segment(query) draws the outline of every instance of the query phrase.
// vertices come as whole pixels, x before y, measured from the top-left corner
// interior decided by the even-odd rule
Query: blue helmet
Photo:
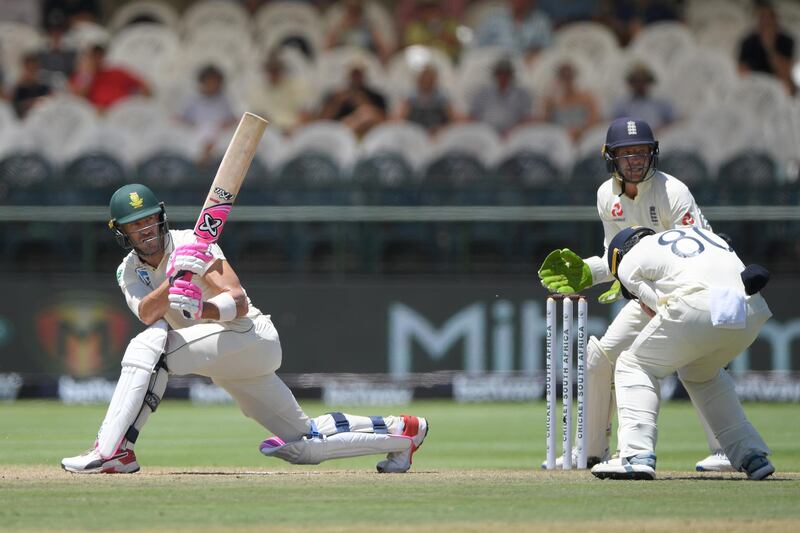
[[[640,183],[652,177],[656,171],[659,151],[658,143],[655,139],[652,130],[647,122],[633,118],[624,117],[613,120],[607,131],[606,139],[602,152],[605,160],[608,172],[617,179],[634,183]],[[631,163],[636,156],[631,155],[625,156],[619,156],[614,153],[619,147],[642,146],[650,146],[650,151],[647,155],[647,160],[645,166],[633,167]],[[626,175],[625,170],[642,174],[636,179]]]
[[[642,226],[634,226],[622,230],[614,236],[609,244],[607,252],[607,259],[610,272],[614,277],[618,279],[618,271],[619,265],[624,255],[644,237],[655,234],[654,230],[650,228]]]

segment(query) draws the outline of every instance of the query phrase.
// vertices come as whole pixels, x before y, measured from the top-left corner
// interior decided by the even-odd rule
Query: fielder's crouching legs
[[[311,419],[311,432],[297,440],[287,443],[277,437],[265,440],[259,447],[264,455],[277,457],[293,464],[318,464],[324,460],[375,454],[388,454],[387,459],[377,463],[378,472],[387,473],[405,472],[410,468],[413,454],[421,445],[427,434],[428,428],[426,419],[409,415],[383,417],[379,416],[367,417],[334,412]]]
[[[163,355],[167,337],[167,322],[159,320],[131,340],[122,359],[120,376],[93,448],[81,455],[62,460],[62,467],[69,471],[83,473],[130,473],[140,470],[132,449],[151,412],[155,411],[166,389],[168,374]]]

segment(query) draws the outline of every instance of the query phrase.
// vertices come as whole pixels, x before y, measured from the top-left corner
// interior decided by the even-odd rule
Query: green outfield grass
[[[409,407],[372,409],[339,407],[360,414],[393,414],[408,412],[428,417],[432,429],[409,474],[379,475],[373,471],[378,457],[342,460],[315,466],[293,466],[261,456],[256,446],[266,435],[256,423],[242,416],[234,405],[197,407],[182,401],[166,400],[150,420],[136,449],[142,473],[123,476],[78,476],[61,471],[59,458],[80,453],[90,445],[104,412],[104,406],[64,406],[55,402],[21,402],[0,404],[0,531],[13,530],[265,530],[322,528],[328,530],[474,530],[543,529],[558,525],[571,529],[590,530],[800,530],[800,408],[790,404],[747,404],[746,412],[772,448],[777,474],[762,483],[743,481],[743,474],[699,475],[692,473],[695,462],[707,454],[700,425],[690,403],[668,402],[661,413],[657,481],[649,482],[599,481],[586,472],[542,472],[538,467],[544,455],[544,404],[456,404],[446,401],[417,402]],[[331,410],[316,402],[301,402],[311,416]]]

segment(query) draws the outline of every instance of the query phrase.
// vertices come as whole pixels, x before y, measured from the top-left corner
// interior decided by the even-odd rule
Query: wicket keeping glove
[[[592,275],[589,266],[576,254],[567,248],[550,252],[545,259],[538,272],[539,277],[543,286],[550,291],[556,293],[569,294],[578,292],[592,286]]]
[[[178,310],[187,318],[198,320],[202,318],[203,302],[201,289],[192,282],[176,279],[173,286],[169,288],[169,293],[168,297],[170,308]]]
[[[615,280],[607,291],[603,292],[598,298],[598,302],[601,304],[610,304],[617,301],[621,298],[621,285],[619,280]]]

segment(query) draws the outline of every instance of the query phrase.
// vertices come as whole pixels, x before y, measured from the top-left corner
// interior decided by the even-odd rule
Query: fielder
[[[597,209],[604,226],[604,246],[607,252],[609,242],[621,230],[632,225],[644,226],[658,231],[687,226],[710,228],[687,186],[674,177],[657,170],[658,144],[649,125],[644,121],[631,118],[621,118],[613,121],[609,127],[602,153],[611,177],[599,187],[597,194]],[[622,308],[601,339],[590,337],[586,349],[587,386],[586,441],[589,467],[609,457],[609,443],[614,399],[612,395],[614,364],[624,349],[628,348],[649,320],[636,303],[631,302]],[[544,287],[553,292],[574,293],[595,285],[613,280],[605,259],[598,256],[582,259],[570,249],[560,249],[549,254],[538,272]],[[701,418],[712,454],[695,464],[698,471],[731,471],[732,467],[713,434]],[[599,303],[612,303],[620,298],[620,283],[616,280],[611,288],[599,297]],[[577,463],[577,452],[575,448],[573,463]],[[557,458],[558,466],[563,458]]]
[[[611,240],[608,250],[609,271],[621,282],[623,295],[636,301],[649,320],[634,341],[616,360],[615,379],[619,424],[618,435],[619,457],[594,466],[591,471],[596,477],[618,479],[655,479],[657,420],[659,408],[659,379],[677,371],[695,406],[710,426],[734,468],[745,473],[752,480],[764,479],[776,470],[767,458],[769,450],[759,434],[746,418],[729,375],[723,369],[736,355],[750,346],[771,314],[766,302],[758,292],[766,283],[768,272],[756,265],[747,268],[724,240],[710,231],[693,226],[656,233],[650,228],[638,227],[625,229]]]
[[[109,227],[123,248],[131,250],[117,270],[117,281],[132,312],[148,327],[129,342],[121,363],[121,374],[94,445],[84,454],[61,460],[63,469],[78,473],[132,473],[139,470],[133,446],[150,414],[156,410],[164,393],[169,375],[199,374],[207,377],[231,394],[243,412],[275,435],[261,443],[260,452],[297,464],[317,464],[328,459],[385,453],[388,457],[377,464],[378,472],[406,472],[411,466],[412,456],[428,434],[427,419],[410,415],[365,417],[333,412],[310,420],[276,372],[281,364],[282,352],[278,334],[269,317],[254,307],[218,245],[197,242],[191,230],[169,230],[165,207],[146,186],[135,184],[120,187],[111,198]],[[195,275],[190,282],[180,278],[185,271]]]

